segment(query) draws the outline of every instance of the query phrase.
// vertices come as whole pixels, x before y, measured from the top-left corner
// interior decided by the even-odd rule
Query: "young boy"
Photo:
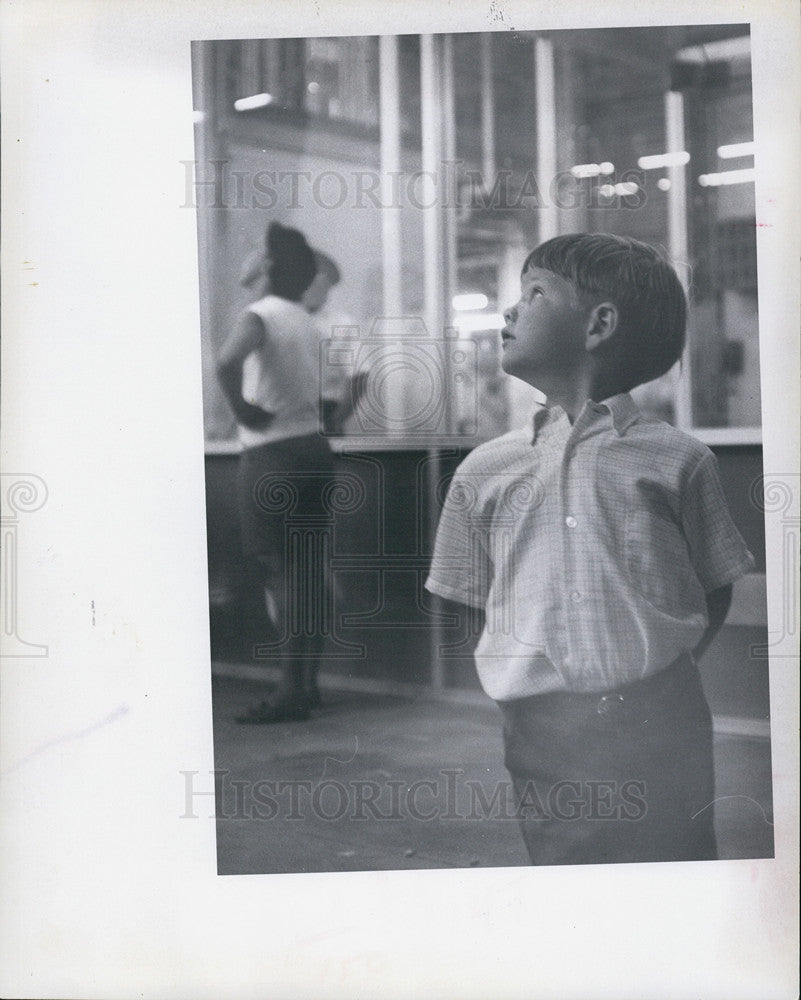
[[[522,269],[520,301],[504,313],[502,368],[547,394],[547,406],[535,412],[532,425],[475,448],[457,470],[444,505],[427,588],[442,597],[485,612],[475,657],[481,683],[503,713],[505,762],[512,778],[526,847],[533,865],[708,859],[716,858],[711,719],[695,665],[726,618],[733,583],[753,562],[727,511],[712,453],[695,439],[639,412],[628,391],[665,373],[682,356],[687,302],[675,272],[652,248],[631,239],[586,234],[556,237],[531,252]]]

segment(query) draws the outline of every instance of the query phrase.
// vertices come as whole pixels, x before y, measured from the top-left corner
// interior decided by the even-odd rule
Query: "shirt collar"
[[[533,413],[532,422],[532,434],[531,443],[534,444],[545,428],[553,425],[563,418],[567,420],[566,415],[561,407],[542,405]]]
[[[611,416],[614,428],[619,436],[623,436],[629,427],[639,419],[641,414],[636,404],[629,393],[621,393],[607,399],[598,404],[594,404],[588,400],[588,405],[599,411],[607,411]]]
[[[575,423],[591,423],[596,415],[609,413],[614,428],[619,436],[623,436],[628,428],[640,418],[640,411],[629,393],[621,393],[598,403],[588,400],[585,404]],[[560,406],[542,406],[535,411],[532,418],[532,432],[531,444],[535,443],[541,431],[548,426],[554,424],[566,415]]]

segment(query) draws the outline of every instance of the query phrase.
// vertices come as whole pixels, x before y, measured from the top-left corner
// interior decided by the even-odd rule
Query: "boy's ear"
[[[607,342],[618,328],[619,316],[617,305],[610,301],[605,301],[595,305],[592,310],[588,319],[585,346],[588,351],[595,350]]]

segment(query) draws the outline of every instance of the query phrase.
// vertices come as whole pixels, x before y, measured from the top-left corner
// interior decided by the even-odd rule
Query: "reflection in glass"
[[[234,425],[216,386],[211,360],[216,346],[249,298],[238,279],[244,263],[259,253],[268,221],[275,219],[303,230],[313,246],[334,258],[342,275],[319,318],[325,338],[344,326],[365,337],[384,313],[383,213],[398,212],[402,240],[397,267],[403,313],[410,317],[427,316],[431,282],[441,282],[441,328],[427,331],[436,340],[450,326],[474,344],[476,363],[465,383],[447,377],[449,433],[469,447],[524,421],[537,395],[500,371],[498,335],[502,310],[516,301],[521,263],[549,225],[561,232],[605,231],[634,237],[666,249],[685,246],[687,259],[675,262],[687,276],[690,302],[689,347],[684,363],[665,377],[635,391],[640,405],[663,418],[694,428],[758,428],[760,422],[753,127],[748,26],[713,26],[495,33],[435,36],[435,94],[421,88],[421,35],[397,36],[400,170],[389,186],[381,175],[382,72],[378,37],[263,39],[195,43],[193,54],[199,148],[194,191],[200,211],[206,427],[208,439],[231,439]],[[392,426],[402,427],[405,400],[415,407],[420,393],[410,374],[399,375],[392,402]],[[439,116],[436,176],[427,179],[424,125],[433,108]],[[668,105],[683,108],[683,140],[668,149]],[[539,145],[553,143],[555,176],[538,175]],[[432,211],[438,215],[437,273],[429,268]],[[465,416],[467,391],[482,402],[477,428]],[[535,66],[538,37],[553,57],[544,76]],[[454,296],[473,296],[469,307],[454,307]],[[454,138],[450,147],[442,137],[450,128]]]

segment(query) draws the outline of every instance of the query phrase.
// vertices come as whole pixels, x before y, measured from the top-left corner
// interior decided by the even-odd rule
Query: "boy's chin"
[[[530,382],[530,373],[526,367],[516,362],[515,358],[506,351],[501,358],[501,368],[507,374],[527,382]]]

